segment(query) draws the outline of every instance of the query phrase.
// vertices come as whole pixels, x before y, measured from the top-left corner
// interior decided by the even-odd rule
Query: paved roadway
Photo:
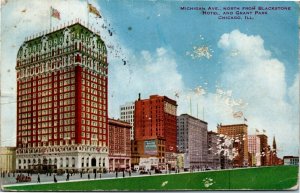
[[[16,179],[17,175],[16,173],[14,178],[12,174],[11,173],[9,178],[7,175],[7,173],[4,178],[0,178],[0,181],[1,185],[5,185],[22,184],[36,184],[38,175],[36,174],[32,174],[31,178],[31,182],[18,182],[17,184]],[[88,175],[87,173],[82,175],[82,179],[80,176],[80,173],[76,174],[74,174],[71,176],[70,174],[69,181],[88,180]],[[40,174],[40,181],[41,183],[48,182],[54,182],[54,178],[53,173],[51,176],[44,174]],[[116,178],[116,173],[105,173],[107,174],[102,174],[101,173],[101,178],[105,179],[106,178]],[[67,174],[62,174],[64,175],[56,175],[56,178],[58,182],[65,182],[67,177]],[[138,173],[133,172],[132,174],[131,172],[131,176],[145,176],[150,174],[144,174],[142,175]],[[96,179],[95,178],[95,177],[94,173],[90,173],[90,180]],[[123,178],[123,174],[122,172],[118,172],[118,178]],[[96,178],[97,179],[100,179],[100,175],[98,172]],[[125,177],[129,177],[129,173],[125,172]],[[151,173],[151,175],[161,175],[159,174],[154,174],[153,170]],[[22,173],[26,176],[28,175],[24,173]],[[174,171],[171,172],[174,173]]]

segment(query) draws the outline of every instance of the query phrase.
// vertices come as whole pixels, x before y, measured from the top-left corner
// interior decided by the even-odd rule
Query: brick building
[[[145,157],[154,156],[159,158],[159,163],[166,163],[165,157],[168,157],[164,154],[171,154],[176,153],[176,122],[177,102],[165,96],[152,95],[149,99],[138,99],[135,103],[135,117],[134,121],[135,137],[135,145],[137,149],[138,153],[140,157]]]
[[[72,24],[57,30],[27,39],[22,45],[18,52],[16,69],[17,73],[17,159],[17,170],[24,170],[29,169],[40,170],[56,169],[71,170],[96,170],[101,167],[108,168],[108,146],[107,96],[108,70],[106,45],[98,34],[76,21]]]
[[[269,144],[266,149],[268,150],[263,152],[266,152],[262,154],[263,156],[261,157],[265,157],[265,165],[269,166],[276,165],[280,165],[280,160],[277,156],[277,147],[276,143],[275,136],[273,137],[273,141],[272,148]]]
[[[275,136],[273,138],[272,148],[271,161],[271,165],[280,165],[280,161],[278,157],[277,156],[277,148]]]
[[[264,134],[259,134],[256,136],[260,138],[260,145],[261,143],[260,150],[261,162],[261,166],[265,166],[268,165],[267,162],[268,157],[267,156],[267,152],[268,152],[270,148],[268,146],[268,137]]]
[[[121,170],[127,169],[131,167],[131,145],[130,134],[131,126],[129,123],[118,120],[110,119],[108,120],[109,124],[109,169],[110,171]]]
[[[233,161],[233,166],[236,167],[242,167],[246,165],[248,165],[248,134],[247,129],[248,131],[248,127],[246,124],[242,124],[226,125],[219,124],[218,127],[218,133],[221,134],[228,136],[234,139],[233,148],[239,153],[235,157]]]

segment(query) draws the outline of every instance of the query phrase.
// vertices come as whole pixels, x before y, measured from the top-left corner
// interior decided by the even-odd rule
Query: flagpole
[[[52,24],[51,14],[52,10],[52,5],[50,8],[50,30],[51,32]]]
[[[89,4],[88,0],[86,1],[87,3],[87,28],[89,24]]]
[[[198,113],[198,102],[197,105],[197,120],[199,118]]]
[[[192,117],[192,108],[191,95],[190,98],[190,114]]]

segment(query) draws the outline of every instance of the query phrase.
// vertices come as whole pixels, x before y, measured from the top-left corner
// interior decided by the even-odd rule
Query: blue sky
[[[184,82],[193,87],[197,86],[199,82],[204,80],[209,81],[213,86],[221,69],[220,65],[221,59],[219,57],[220,51],[217,46],[218,38],[224,33],[228,33],[235,29],[239,29],[243,33],[254,35],[259,35],[265,40],[265,48],[271,51],[273,56],[286,63],[286,79],[289,86],[293,81],[293,76],[298,69],[297,62],[297,51],[298,45],[297,40],[298,30],[295,26],[298,18],[297,4],[292,2],[281,3],[275,2],[238,2],[209,2],[155,1],[136,1],[129,0],[125,1],[99,1],[99,3],[104,9],[101,10],[105,16],[110,17],[112,25],[114,26],[121,41],[134,51],[148,50],[153,51],[158,47],[167,47],[175,52],[177,61],[180,61],[179,70],[183,76]],[[216,6],[220,7],[227,6],[276,6],[282,4],[286,6],[291,6],[294,11],[285,11],[271,12],[267,15],[255,17],[255,20],[248,21],[246,20],[219,20],[212,16],[204,16],[199,13],[201,11],[184,11],[180,10],[180,6]],[[192,46],[204,43],[211,45],[215,52],[214,57],[210,60],[194,60],[186,55],[186,51],[191,50]],[[199,35],[205,36],[205,40],[201,40]],[[128,30],[130,26],[132,30]]]
[[[95,30],[99,31],[108,48],[109,74],[109,117],[119,118],[119,106],[127,102],[136,100],[139,92],[146,98],[153,94],[165,95],[177,101],[178,105],[177,114],[189,113],[208,122],[208,129],[216,131],[217,123],[229,124],[244,123],[243,118],[234,118],[233,114],[240,111],[248,120],[248,134],[254,134],[256,129],[260,131],[265,130],[271,145],[272,137],[276,137],[279,155],[296,155],[299,151],[299,74],[298,49],[298,19],[299,5],[294,2],[218,2],[143,0],[139,1],[127,0],[120,1],[104,0],[89,0],[102,13],[103,19],[96,18],[93,14],[89,14],[89,23]],[[15,70],[16,54],[26,37],[49,29],[50,20],[49,11],[51,5],[61,13],[61,20],[51,19],[53,27],[64,25],[77,18],[87,22],[87,1],[77,0],[68,1],[52,0],[8,1],[2,0],[1,41],[1,109],[1,145],[15,145],[16,107],[16,85]],[[290,6],[292,11],[268,11],[267,15],[257,16],[252,20],[219,20],[214,16],[207,16],[201,15],[200,11],[181,11],[180,6],[199,6],[204,7],[213,6],[222,7],[235,6],[239,7],[250,6]],[[208,51],[212,57],[203,56],[194,58],[190,55],[200,48]],[[108,29],[114,32],[111,37],[108,33]],[[126,60],[128,64],[124,65],[122,59]],[[107,26],[106,30],[102,25]]]

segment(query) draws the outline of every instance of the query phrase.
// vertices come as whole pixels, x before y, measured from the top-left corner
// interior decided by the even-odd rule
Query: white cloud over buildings
[[[299,116],[298,112],[299,106],[298,99],[299,101],[299,81],[296,76],[294,85],[290,88],[287,87],[285,79],[285,64],[273,57],[271,52],[265,49],[263,39],[259,36],[248,35],[240,32],[239,29],[222,35],[218,45],[223,51],[224,62],[223,71],[221,75],[221,82],[227,87],[233,90],[237,97],[241,98],[249,103],[245,112],[248,119],[250,127],[265,129],[271,140],[275,134],[278,146],[288,152],[297,152],[299,145]],[[239,54],[233,57],[228,54],[233,50],[239,50]],[[289,95],[292,100],[287,100]]]

